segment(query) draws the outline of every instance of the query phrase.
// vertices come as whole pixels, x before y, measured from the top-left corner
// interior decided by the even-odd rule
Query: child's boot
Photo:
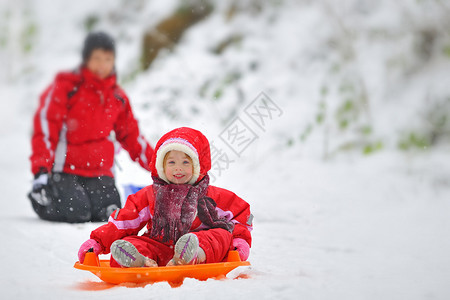
[[[110,250],[112,256],[117,263],[124,267],[157,267],[157,263],[153,260],[144,256],[140,253],[138,251],[135,246],[131,243],[125,240],[116,240],[111,246]]]
[[[203,263],[206,259],[205,252],[199,246],[199,241],[197,236],[192,233],[188,233],[179,238],[175,245],[174,254],[173,258],[168,265],[182,265]]]

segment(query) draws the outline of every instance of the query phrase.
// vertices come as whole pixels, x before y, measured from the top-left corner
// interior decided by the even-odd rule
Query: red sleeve
[[[129,196],[124,207],[113,212],[110,217],[107,224],[101,226],[93,231],[92,232],[90,238],[94,239],[102,245],[104,254],[109,253],[111,244],[116,240],[131,235],[137,235],[142,228],[147,224],[151,225],[152,213],[154,210],[153,188],[149,186]]]
[[[209,186],[207,195],[216,201],[218,214],[223,217],[230,219],[235,225],[234,229],[232,233],[232,238],[243,238],[251,247],[251,232],[253,228],[253,224],[252,223],[253,217],[250,211],[250,206],[247,202],[232,192],[218,187]]]
[[[125,150],[127,150],[132,160],[139,162],[140,165],[147,170],[150,171],[150,163],[153,153],[153,149],[144,137],[140,133],[137,121],[134,116],[128,99],[123,91],[119,90],[118,95],[124,102],[124,108],[119,115],[114,129],[116,134],[117,139]]]
[[[32,153],[30,157],[31,163],[32,173],[35,174],[42,168],[50,172],[54,161],[54,155],[59,139],[59,135],[63,122],[67,115],[67,95],[73,85],[69,81],[62,80],[57,77],[52,85],[46,89],[40,98],[39,105],[35,113],[33,121],[32,149]]]

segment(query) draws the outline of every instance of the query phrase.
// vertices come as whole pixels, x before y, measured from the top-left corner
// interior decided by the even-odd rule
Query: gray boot
[[[125,240],[116,240],[111,246],[110,250],[112,256],[116,261],[119,264],[124,267],[155,267],[158,265],[155,261],[140,254],[136,248],[133,244]]]
[[[174,254],[171,264],[178,265],[196,264],[204,262],[206,258],[204,251],[199,246],[199,241],[197,236],[192,233],[188,233],[179,238],[175,245]]]

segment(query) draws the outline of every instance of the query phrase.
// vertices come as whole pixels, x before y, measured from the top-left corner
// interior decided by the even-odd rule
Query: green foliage
[[[213,100],[218,100],[222,97],[224,92],[223,91],[223,87],[220,87],[216,89],[213,94]]]
[[[87,32],[94,30],[95,26],[98,24],[100,19],[99,16],[95,15],[90,15],[86,17],[84,21],[84,26]]]
[[[33,22],[30,16],[28,22],[21,32],[20,37],[20,42],[22,49],[23,53],[29,53],[32,51],[38,31],[38,29],[37,24]]]
[[[426,150],[442,142],[450,142],[450,97],[440,97],[433,99],[428,99],[427,107],[424,111],[422,117],[415,120],[416,128],[405,132],[400,137],[397,145],[399,149],[404,151],[417,150]]]
[[[319,124],[323,124],[325,120],[326,116],[326,103],[322,101],[322,102],[319,103],[318,107],[318,111],[316,115],[316,123]]]
[[[0,27],[0,48],[4,48],[7,46],[8,42],[8,33],[9,29],[8,27],[9,23],[10,13],[9,11],[4,11],[0,17],[1,18]]]
[[[336,112],[336,120],[339,125],[340,130],[344,130],[348,128],[351,122],[357,119],[358,115],[358,111],[357,111],[353,100],[349,99],[345,101],[338,108]]]
[[[332,65],[330,69],[330,73],[336,73],[336,74],[340,72],[341,70],[341,65],[337,63],[336,63],[332,64]]]
[[[211,81],[212,80],[208,79],[200,86],[198,93],[201,98],[205,98],[207,95],[208,90],[210,87]]]
[[[444,55],[448,58],[450,58],[450,45],[446,45],[445,47],[444,45],[443,51]]]
[[[300,139],[303,143],[307,138],[310,134],[311,134],[313,130],[313,126],[312,124],[308,124],[307,126],[300,136]],[[294,142],[291,139],[292,143]]]
[[[294,140],[291,138],[290,137],[287,141],[287,145],[288,147],[292,147],[294,144]]]
[[[428,131],[428,139],[430,140],[430,144],[432,145],[442,141],[450,141],[450,95],[445,98],[435,99],[433,103],[429,105],[425,115],[424,123],[428,125],[425,127]]]
[[[203,14],[205,10],[206,11],[211,11],[215,8],[214,7],[212,2],[207,0],[182,0],[184,1],[180,1],[180,6],[176,9],[175,13],[178,14],[190,15],[195,14]]]
[[[363,148],[363,154],[366,155],[372,154],[383,149],[383,142],[379,141],[377,141],[375,142],[366,144]]]
[[[199,92],[200,97],[204,98],[208,98],[208,91],[212,90],[212,96],[211,100],[218,101],[222,98],[225,93],[225,91],[238,82],[242,75],[240,71],[235,70],[225,74],[222,79],[212,79],[208,80],[200,87]]]
[[[364,90],[360,83],[353,81],[347,79],[342,82],[338,88],[338,96],[341,101],[336,110],[335,115],[336,122],[340,130],[346,130],[357,125],[358,125],[358,120],[363,116],[361,116],[364,111],[364,105],[366,104],[367,100],[365,96]]]
[[[325,102],[322,101],[318,103],[318,106],[316,116],[314,122],[308,123],[307,125],[301,133],[298,139],[302,142],[306,142],[309,136],[313,133],[315,126],[315,125],[320,126],[325,122],[326,118],[326,113],[327,107]],[[324,95],[328,92],[327,91],[326,87],[322,87],[320,94]],[[293,139],[289,139],[288,143],[289,147],[293,145],[295,140]]]
[[[319,99],[316,112],[313,121],[308,123],[300,134],[299,140],[304,143],[312,133],[316,130],[322,129],[324,141],[324,157],[328,157],[344,151],[361,151],[362,154],[369,155],[377,152],[384,148],[384,143],[380,140],[375,138],[374,130],[368,115],[368,100],[361,79],[348,77],[342,75],[337,78],[341,83],[334,86],[325,85],[321,86],[318,93]],[[334,68],[334,64],[331,72],[339,72],[339,68]],[[330,107],[329,103],[337,102],[338,101],[337,105]],[[331,150],[327,148],[331,145]],[[331,142],[335,142],[333,146]]]
[[[317,124],[321,124],[323,123],[325,119],[325,115],[323,113],[319,112],[316,116],[316,122]]]
[[[227,49],[231,46],[237,46],[241,43],[243,39],[243,35],[239,34],[232,34],[232,35],[228,37],[224,40],[222,41],[216,46],[212,49],[212,52],[218,55],[220,55]]]
[[[360,128],[360,133],[365,136],[368,136],[372,134],[373,130],[371,126],[369,125],[365,125]]]
[[[5,48],[7,46],[8,40],[6,36],[1,34],[0,35],[0,48]],[[4,31],[0,29],[0,32],[2,32]]]
[[[398,148],[404,151],[415,149],[420,149],[424,150],[430,147],[430,142],[426,136],[425,135],[414,132],[410,132],[401,138],[398,144]]]

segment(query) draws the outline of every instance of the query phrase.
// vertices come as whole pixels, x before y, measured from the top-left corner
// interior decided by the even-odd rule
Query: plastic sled
[[[74,268],[91,272],[105,282],[114,284],[131,283],[151,283],[165,281],[174,286],[180,286],[183,282],[184,278],[194,278],[200,280],[206,280],[210,278],[217,279],[225,278],[229,272],[240,266],[250,266],[250,262],[246,261],[241,261],[237,251],[229,251],[227,262],[205,264],[170,266],[152,267],[130,268],[120,268],[110,267],[109,260],[99,260],[97,256],[92,252],[86,253],[85,260],[83,264],[77,261],[74,266]]]

